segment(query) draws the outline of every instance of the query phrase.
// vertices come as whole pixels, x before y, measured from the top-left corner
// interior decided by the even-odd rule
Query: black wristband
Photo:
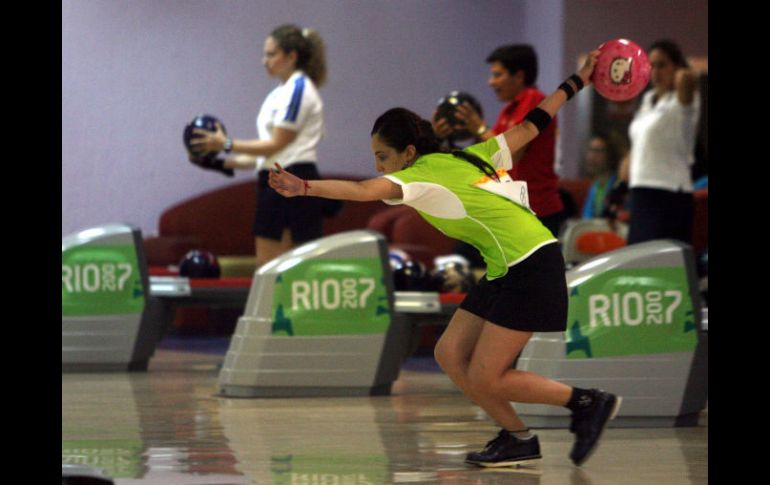
[[[548,126],[552,119],[552,117],[544,110],[538,107],[536,107],[528,112],[524,119],[525,121],[529,121],[537,127],[539,133],[543,131]]]
[[[572,98],[576,92],[580,91],[584,86],[582,79],[576,74],[574,74],[568,78],[560,85],[558,89],[562,89],[566,94],[568,100]]]
[[[225,159],[221,158],[215,158],[211,161],[210,168],[220,172],[224,174],[229,177],[234,176],[234,169],[229,169],[224,167]]]
[[[234,169],[224,168],[225,158],[218,158],[208,155],[210,156],[193,157],[190,161],[199,167],[208,170],[212,170],[220,172],[229,177],[234,176]]]

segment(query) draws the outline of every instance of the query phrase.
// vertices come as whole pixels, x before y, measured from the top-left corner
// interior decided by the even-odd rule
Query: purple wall
[[[327,136],[319,148],[321,172],[375,175],[368,134],[375,117],[388,108],[400,104],[429,117],[437,100],[452,88],[473,91],[490,113],[496,113],[498,104],[487,86],[484,58],[498,43],[521,41],[526,22],[515,2],[486,1],[482,10],[474,1],[370,1],[348,0],[261,1],[137,0],[119,3],[111,0],[66,0],[62,4],[62,236],[97,224],[126,221],[138,225],[146,236],[156,231],[159,216],[167,206],[213,188],[254,176],[244,171],[232,179],[194,168],[186,160],[181,138],[183,126],[201,112],[216,114],[234,137],[255,137],[254,120],[263,98],[276,83],[266,76],[260,62],[264,39],[275,26],[289,21],[319,29],[327,44],[329,83],[321,90],[326,106]]]
[[[198,113],[216,114],[235,138],[255,136],[254,119],[263,98],[276,83],[267,77],[261,65],[262,42],[276,24],[291,22],[317,28],[326,41],[330,81],[321,91],[326,105],[327,135],[319,148],[321,173],[346,173],[365,176],[375,175],[368,137],[372,122],[383,110],[400,104],[429,117],[439,97],[453,89],[467,90],[477,96],[487,112],[487,122],[493,122],[500,105],[486,84],[488,68],[483,59],[496,45],[530,41],[538,50],[541,68],[538,84],[545,90],[553,89],[574,67],[576,57],[609,37],[623,35],[647,43],[647,33],[693,31],[694,42],[687,44],[689,54],[707,40],[707,10],[686,27],[656,17],[649,6],[670,8],[670,2],[529,0],[524,1],[418,0],[285,0],[281,2],[245,0],[134,0],[125,3],[108,0],[67,0],[62,3],[62,235],[107,222],[130,222],[140,227],[146,237],[156,231],[159,214],[169,206],[207,190],[254,177],[246,171],[232,179],[196,169],[187,162],[181,139],[183,126]],[[575,109],[561,124],[563,153],[576,151]],[[677,13],[707,9],[705,0],[673,8]],[[627,15],[640,4],[650,15]],[[619,24],[613,13],[625,15]]]

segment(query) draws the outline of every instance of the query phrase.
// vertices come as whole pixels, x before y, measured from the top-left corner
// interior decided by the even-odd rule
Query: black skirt
[[[279,241],[285,228],[289,228],[293,242],[304,242],[319,238],[323,235],[323,216],[321,199],[314,197],[283,197],[268,185],[269,170],[261,170],[258,174],[257,201],[256,215],[253,227],[253,234],[258,237]],[[318,180],[320,176],[315,163],[309,162],[302,162],[293,164],[285,168],[286,171],[306,180]]]
[[[523,261],[509,268],[505,276],[492,280],[487,280],[485,275],[469,293],[461,304],[461,308],[494,324],[515,330],[530,332],[557,332],[566,330],[568,303],[568,295],[564,259],[557,243],[552,243],[541,247]]]

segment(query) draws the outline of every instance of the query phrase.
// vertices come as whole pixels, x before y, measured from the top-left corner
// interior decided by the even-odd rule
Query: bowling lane
[[[582,469],[575,468],[567,458],[572,437],[565,429],[539,429],[544,459],[536,468],[485,470],[463,464],[463,454],[481,447],[496,431],[478,407],[460,394],[429,358],[408,360],[394,385],[392,395],[378,397],[237,399],[216,397],[217,374],[224,357],[224,347],[216,340],[207,351],[205,341],[189,349],[164,339],[146,373],[62,374],[62,461],[100,467],[118,484],[376,484],[381,483],[568,484],[595,485],[624,483],[665,485],[707,484],[707,411],[702,415],[700,425],[692,428],[607,429],[600,449]]]

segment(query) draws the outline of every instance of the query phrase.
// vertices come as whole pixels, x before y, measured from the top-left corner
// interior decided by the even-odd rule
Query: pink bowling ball
[[[615,39],[606,42],[599,46],[600,54],[591,79],[597,92],[604,97],[613,101],[626,101],[633,98],[643,91],[649,82],[651,69],[647,54],[638,44],[626,39]]]

